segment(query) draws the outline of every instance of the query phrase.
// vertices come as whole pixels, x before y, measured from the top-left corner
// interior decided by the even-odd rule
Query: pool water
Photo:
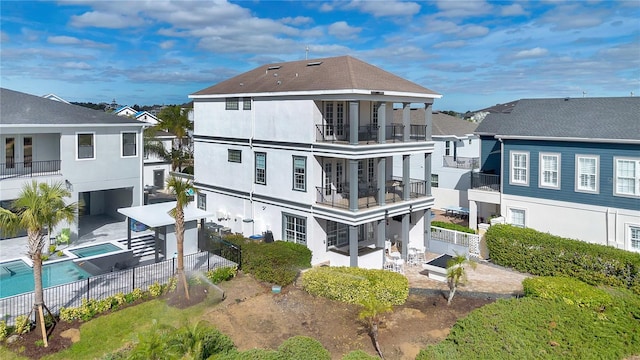
[[[88,257],[107,253],[122,250],[121,248],[111,243],[103,243],[101,244],[95,245],[79,248],[71,249],[68,251],[79,257]]]
[[[0,298],[2,298],[33,291],[34,289],[33,269],[21,260],[17,260],[3,263],[0,263]],[[68,283],[88,278],[91,275],[77,266],[71,261],[63,261],[61,262],[44,265],[42,271],[42,277],[43,287],[45,288]]]

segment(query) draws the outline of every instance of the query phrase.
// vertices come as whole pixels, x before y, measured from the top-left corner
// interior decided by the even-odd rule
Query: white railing
[[[469,255],[476,258],[480,257],[480,235],[451,230],[432,226],[431,229],[431,239],[461,246],[468,247]]]

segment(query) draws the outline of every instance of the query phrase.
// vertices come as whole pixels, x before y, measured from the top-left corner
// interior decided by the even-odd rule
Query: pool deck
[[[73,242],[68,247],[76,247],[102,243],[122,239],[126,239],[127,235],[127,221],[118,221],[107,216],[91,216],[84,219],[84,227],[89,231]],[[0,262],[27,257],[27,237],[16,238],[0,240]],[[136,233],[136,235],[140,235],[144,233]]]

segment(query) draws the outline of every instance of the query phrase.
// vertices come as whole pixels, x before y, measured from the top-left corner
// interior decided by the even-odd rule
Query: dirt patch
[[[285,340],[296,335],[310,336],[321,342],[330,352],[333,359],[339,359],[348,352],[359,349],[376,356],[372,342],[358,317],[360,307],[311,296],[300,288],[293,285],[283,288],[280,294],[272,294],[271,285],[256,281],[250,276],[240,274],[234,280],[219,285],[224,291],[224,300],[220,301],[223,294],[206,294],[214,290],[205,286],[190,287],[191,301],[187,303],[168,297],[166,301],[174,306],[184,307],[192,305],[199,301],[211,301],[210,305],[199,320],[206,320],[229,336],[241,351],[255,348],[276,349]],[[386,359],[414,359],[420,350],[430,344],[434,344],[444,339],[456,321],[473,310],[493,301],[488,299],[455,297],[451,306],[447,306],[444,296],[426,295],[410,295],[405,305],[394,307],[394,311],[386,315],[379,329],[379,342]],[[28,358],[37,359],[71,346],[72,340],[67,336],[80,326],[81,322],[59,322],[49,336],[49,348],[39,346],[41,337],[34,331],[21,336],[14,343],[6,345],[13,351]]]
[[[320,341],[331,353],[333,359],[339,359],[345,354],[353,350],[361,349],[372,355],[376,354],[370,339],[362,324],[358,319],[359,307],[312,296],[295,286],[284,287],[280,294],[273,294],[269,285],[260,283],[248,276],[240,276],[226,285],[226,300],[203,315],[202,319],[210,322],[232,338],[239,350],[258,348],[276,349],[284,340],[295,335],[303,335],[312,337]],[[394,312],[387,315],[379,331],[379,340],[386,359],[413,359],[423,347],[438,342],[446,337],[457,319],[464,316],[472,310],[491,302],[487,299],[455,297],[451,306],[446,306],[446,300],[441,296],[411,295],[404,305],[394,307]]]

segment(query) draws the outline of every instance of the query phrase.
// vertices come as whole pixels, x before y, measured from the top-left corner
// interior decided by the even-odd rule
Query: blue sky
[[[121,105],[175,104],[187,102],[189,94],[266,63],[304,59],[307,45],[309,59],[334,56],[351,55],[443,94],[434,104],[434,109],[464,111],[477,109],[522,98],[628,96],[631,92],[640,96],[640,1],[556,1],[487,1],[483,0],[393,1],[81,1],[37,2],[2,0],[0,4],[0,78],[2,87],[37,95],[53,93],[70,101],[110,102],[113,98]]]

